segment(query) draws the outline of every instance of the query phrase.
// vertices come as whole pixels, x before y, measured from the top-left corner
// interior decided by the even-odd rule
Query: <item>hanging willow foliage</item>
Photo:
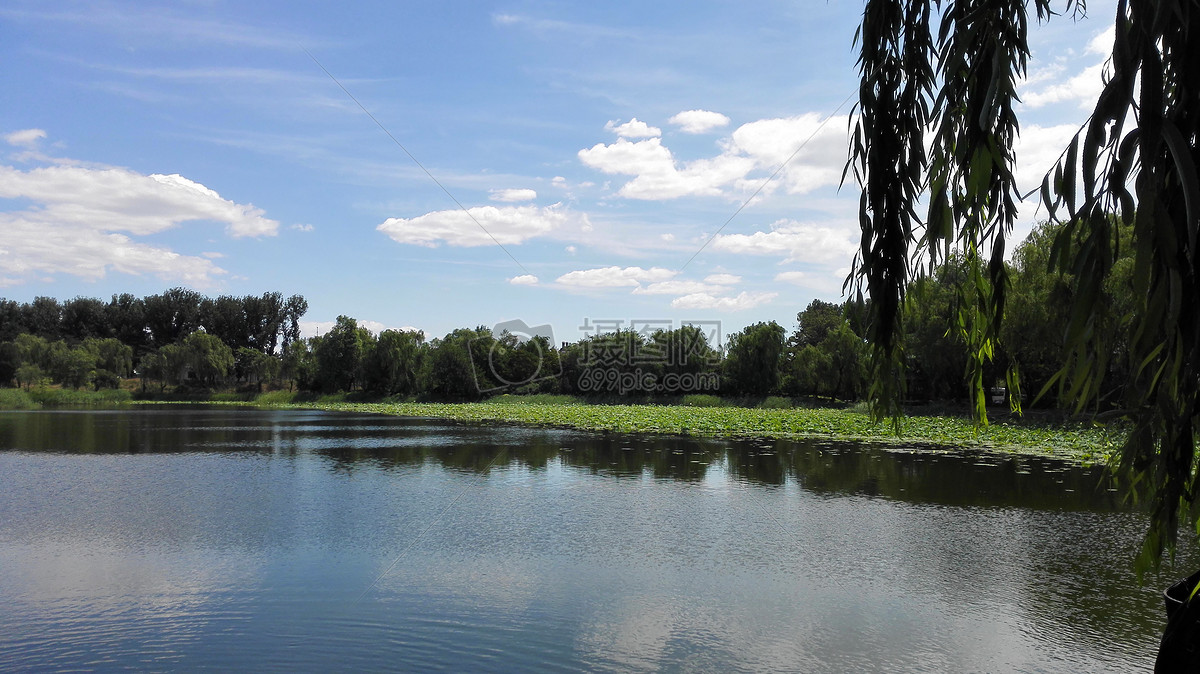
[[[1079,290],[1066,336],[1069,355],[1056,381],[1080,410],[1095,403],[1112,349],[1094,323],[1102,313],[1103,286],[1119,253],[1118,223],[1133,223],[1135,254],[1133,326],[1126,408],[1135,428],[1116,465],[1135,497],[1151,500],[1153,519],[1139,560],[1143,569],[1174,547],[1181,512],[1198,528],[1195,435],[1200,414],[1200,278],[1196,251],[1200,222],[1200,152],[1200,3],[1195,0],[1120,0],[1110,71],[1093,113],[1041,186],[1041,199],[1053,220],[1062,224],[1051,265],[1078,278]],[[934,265],[953,248],[961,251],[974,271],[959,325],[970,351],[968,367],[980,419],[984,421],[982,367],[997,343],[1008,283],[1003,262],[1006,240],[1016,215],[1012,144],[1018,132],[1016,82],[1024,74],[1028,57],[1027,30],[1031,10],[1041,22],[1056,14],[1048,0],[966,0],[942,3],[925,0],[868,0],[859,32],[861,87],[848,166],[861,186],[860,221],[863,242],[850,280],[870,297],[874,384],[871,393],[875,417],[898,419],[904,388],[904,328],[900,310],[909,278],[925,260]],[[1068,0],[1060,10],[1081,14],[1086,5]],[[923,221],[915,212],[923,198],[929,205]]]

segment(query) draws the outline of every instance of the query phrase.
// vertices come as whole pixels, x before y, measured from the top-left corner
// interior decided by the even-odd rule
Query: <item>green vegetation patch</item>
[[[0,388],[0,409],[9,410],[15,410],[36,409],[41,405],[22,389],[14,389]]]
[[[509,399],[502,402],[458,403],[361,403],[327,402],[298,403],[286,406],[346,412],[378,413],[399,416],[450,419],[465,422],[497,422],[635,434],[650,433],[713,437],[798,438],[829,438],[871,442],[901,448],[930,445],[945,449],[975,448],[984,450],[1049,455],[1086,463],[1106,462],[1124,440],[1120,431],[1079,423],[995,423],[979,429],[969,419],[949,416],[915,416],[904,419],[900,438],[892,434],[888,424],[873,424],[867,414],[843,409],[774,409],[727,407],[692,407],[681,405],[614,405],[552,404]]]
[[[12,410],[35,409],[46,407],[105,407],[126,404],[132,400],[132,395],[129,391],[120,389],[102,389],[98,391],[77,390],[42,387],[27,389],[0,389],[0,409]]]

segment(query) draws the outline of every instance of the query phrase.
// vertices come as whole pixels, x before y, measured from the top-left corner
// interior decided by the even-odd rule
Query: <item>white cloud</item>
[[[409,219],[390,218],[376,228],[399,243],[435,247],[442,243],[466,247],[492,245],[497,241],[503,245],[517,244],[534,237],[545,235],[571,224],[585,228],[590,227],[586,215],[574,215],[560,203],[542,208],[533,205],[517,206],[485,206],[470,208],[469,212],[461,210],[436,211]]]
[[[1101,57],[1101,61],[1087,67],[1063,81],[1057,81],[1064,70],[1060,65],[1042,72],[1023,84],[1020,96],[1025,107],[1035,109],[1056,103],[1076,101],[1081,108],[1088,109],[1094,104],[1102,90],[1106,62],[1111,55],[1114,42],[1115,26],[1111,25],[1096,35],[1087,43],[1084,54]],[[1040,85],[1040,89],[1032,90],[1034,85]]]
[[[508,188],[510,189],[495,189],[489,191],[489,200],[510,203],[533,201],[537,198],[537,192],[531,189]]]
[[[734,285],[739,283],[743,280],[741,276],[725,273],[719,273],[706,276],[703,282],[716,285]]]
[[[539,280],[536,276],[528,274],[524,275],[520,275],[509,279],[509,283],[513,285],[537,285]]]
[[[97,169],[74,166],[54,166],[23,171],[0,165],[0,198],[26,198],[44,206],[34,211],[40,219],[60,225],[76,225],[111,231],[126,231],[136,235],[155,234],[186,221],[208,220],[226,223],[228,233],[235,237],[276,235],[279,222],[264,217],[264,212],[250,204],[243,205],[221,198],[217,192],[179,175],[144,175],[122,168]]]
[[[291,229],[303,232],[310,232],[315,230],[314,226],[310,224],[301,224],[297,223],[290,226],[290,230]]]
[[[717,285],[691,280],[669,280],[649,284],[644,287],[638,287],[633,290],[633,294],[670,295],[678,295],[713,292],[719,292],[723,288]]]
[[[788,271],[777,274],[774,278],[775,282],[784,282],[799,285],[808,285],[814,277],[812,273],[801,271]]]
[[[574,256],[577,252],[577,247],[573,245],[567,245],[564,250],[569,254]]]
[[[807,288],[827,297],[840,297],[845,279],[849,272],[849,267],[832,271],[824,270],[816,272],[808,271],[788,271],[779,273],[773,278],[777,282],[786,283],[797,286]]]
[[[251,205],[232,202],[205,186],[178,175],[143,175],[123,168],[71,166],[40,167],[26,171],[0,165],[0,198],[29,200],[33,204],[24,210],[0,213],[0,248],[7,250],[5,271],[29,277],[66,273],[94,280],[104,277],[108,270],[137,275],[150,274],[166,280],[176,280],[199,286],[211,285],[214,276],[227,273],[204,257],[179,254],[164,247],[137,241],[134,237],[156,234],[190,221],[202,220],[224,222],[228,234],[234,237],[276,235],[280,223],[265,217],[263,211]]]
[[[731,121],[729,117],[720,113],[704,110],[689,110],[678,113],[667,120],[671,124],[679,126],[684,133],[695,134],[702,134],[717,128],[727,126]]]
[[[644,269],[640,267],[612,267],[573,271],[563,275],[556,279],[556,283],[572,287],[587,288],[639,287],[642,283],[653,283],[667,280],[675,276],[678,272],[662,268]]]
[[[1081,107],[1088,107],[1096,101],[1103,87],[1103,79],[1104,63],[1099,63],[1088,67],[1078,74],[1063,82],[1052,84],[1040,90],[1021,94],[1021,99],[1025,106],[1035,109],[1055,103],[1077,101]]]
[[[712,159],[703,159],[677,166],[675,159],[669,149],[662,145],[661,139],[656,138],[633,143],[623,138],[610,145],[598,144],[589,149],[579,151],[578,156],[585,165],[610,174],[623,174],[636,176],[618,191],[619,195],[628,198],[648,200],[671,199],[689,195],[722,195],[722,186],[731,185],[754,169],[754,161],[749,158],[725,154]]]
[[[735,297],[722,297],[704,293],[690,294],[674,299],[671,304],[672,308],[689,310],[708,309],[722,311],[739,311],[746,310],[773,300],[779,294],[773,292],[757,293],[743,292]]]
[[[606,123],[605,129],[615,133],[622,138],[651,138],[661,136],[661,129],[649,125],[639,120],[635,117],[628,122],[619,125],[616,121],[610,121]]]
[[[5,141],[11,145],[32,148],[42,139],[46,138],[46,132],[41,129],[32,128],[28,129],[20,130],[9,133],[4,136]]]
[[[847,116],[839,116],[824,120],[818,113],[808,113],[792,117],[761,120],[745,124],[734,131],[725,152],[752,158],[757,168],[765,172],[771,172],[787,161],[776,180],[790,194],[805,194],[821,187],[839,185],[849,145]],[[757,188],[759,179],[751,182]]]
[[[214,277],[227,272],[204,257],[183,255],[162,247],[140,243],[125,235],[72,223],[63,224],[43,219],[38,211],[0,214],[0,248],[5,252],[3,265],[6,273],[19,275],[25,280],[31,277],[42,278],[49,274],[68,274],[95,281],[103,278],[109,270],[134,275],[150,274],[164,280],[177,281],[199,287],[212,285]],[[10,285],[20,282],[9,276]]]
[[[1022,194],[1039,187],[1045,174],[1053,169],[1079,127],[1073,124],[1067,124],[1045,127],[1031,124],[1023,125],[1014,145],[1016,163],[1014,172],[1018,188]]]
[[[787,220],[781,220],[771,224],[771,231],[759,231],[749,235],[743,234],[717,235],[710,246],[715,250],[745,255],[761,255],[782,256],[785,260],[818,263],[841,262],[852,258],[857,250],[856,233],[846,229]]]
[[[723,151],[715,157],[679,162],[658,137],[634,142],[622,137],[612,144],[600,143],[578,152],[581,163],[605,173],[635,176],[618,190],[617,194],[627,198],[649,200],[665,200],[690,195],[733,197],[754,190],[786,161],[791,160],[781,171],[770,189],[780,184],[789,193],[801,194],[840,183],[848,143],[845,116],[831,119],[823,125],[820,115],[811,113],[790,118],[762,120],[743,125],[722,143]]]
[[[1086,53],[1096,55],[1107,58],[1112,54],[1115,38],[1115,24],[1110,24],[1107,28],[1097,34],[1089,42],[1086,48]]]

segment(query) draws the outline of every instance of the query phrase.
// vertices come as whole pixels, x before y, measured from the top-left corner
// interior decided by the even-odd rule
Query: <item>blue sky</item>
[[[437,338],[450,330],[517,319],[552,326],[558,340],[578,340],[599,323],[720,321],[725,335],[757,321],[775,320],[792,330],[797,312],[815,298],[837,301],[857,244],[855,185],[838,189],[856,77],[852,42],[861,2],[345,2],[26,2],[10,0],[0,10],[0,297],[147,295],[181,284],[208,294],[300,293],[310,300],[309,333],[347,314],[374,329],[416,327]],[[1113,5],[1093,2],[1084,21],[1061,16],[1033,33],[1034,58],[1024,86],[1018,178],[1032,188],[1091,109],[1111,40]],[[417,161],[417,165],[317,64],[328,70]],[[1021,237],[1038,217],[1032,204],[1022,208]]]

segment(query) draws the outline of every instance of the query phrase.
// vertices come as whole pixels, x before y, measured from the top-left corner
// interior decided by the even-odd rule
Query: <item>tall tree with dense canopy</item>
[[[157,347],[176,343],[192,333],[201,326],[200,311],[202,296],[196,291],[180,287],[176,287],[168,290],[161,294],[146,297],[143,301],[143,314],[146,327],[153,344]]]
[[[752,395],[766,395],[775,391],[779,383],[779,375],[783,359],[785,343],[785,331],[783,327],[772,321],[768,323],[756,323],[730,336],[725,371],[729,382],[722,382],[733,392]]]
[[[226,378],[233,369],[235,362],[233,351],[217,337],[201,331],[196,331],[187,336],[181,345],[186,355],[187,363],[191,368],[197,380],[206,386],[213,386]]]
[[[351,391],[356,383],[361,383],[360,371],[363,357],[366,351],[366,343],[371,337],[370,333],[359,327],[355,319],[345,316],[338,316],[335,326],[317,342],[315,349],[317,368],[317,378],[320,388],[326,392]]]
[[[423,332],[385,330],[380,333],[372,350],[368,355],[365,369],[366,387],[373,392],[384,395],[413,395],[417,392],[424,338]]]
[[[1138,495],[1150,498],[1153,517],[1140,560],[1154,562],[1174,544],[1181,511],[1196,523],[1195,432],[1200,421],[1200,183],[1200,67],[1200,4],[1192,0],[1119,0],[1110,72],[1090,117],[1041,186],[1041,200],[1061,228],[1050,264],[1075,273],[1077,292],[1067,330],[1069,398],[1084,406],[1100,391],[1110,348],[1092,326],[1104,300],[1103,289],[1120,254],[1119,222],[1133,223],[1133,313],[1137,319],[1127,352],[1131,374],[1124,405],[1135,426],[1118,462]],[[904,387],[904,296],[914,269],[957,248],[968,262],[971,302],[962,304],[968,357],[978,372],[994,349],[1004,316],[1008,279],[1003,262],[1018,193],[1013,175],[1016,87],[1028,60],[1027,30],[1031,11],[1041,20],[1051,19],[1055,9],[1049,0],[968,0],[941,4],[920,0],[868,0],[859,34],[861,83],[849,169],[862,187],[860,214],[862,241],[853,276],[870,297],[870,340],[874,347],[872,401],[876,416],[898,418]],[[1059,10],[1084,12],[1083,2],[1067,0]],[[924,219],[917,212],[923,199],[929,206]],[[983,401],[981,381],[975,379],[977,400]]]

